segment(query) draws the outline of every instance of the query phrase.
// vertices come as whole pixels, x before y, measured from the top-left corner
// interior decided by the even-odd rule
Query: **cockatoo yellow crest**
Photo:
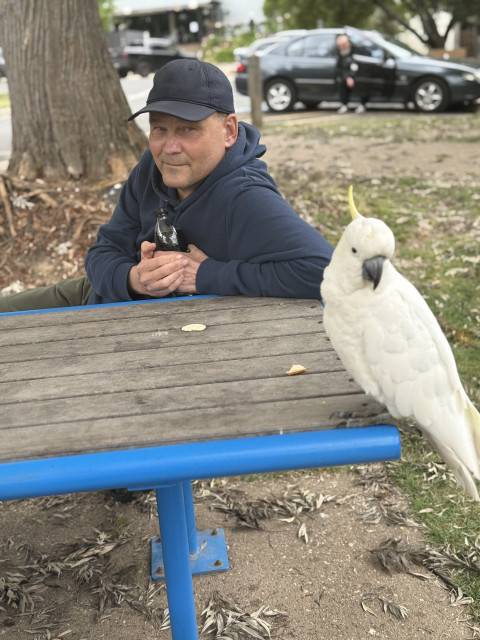
[[[350,185],[348,193],[348,198],[350,211],[352,219],[353,220],[356,218],[360,217],[360,215],[355,205],[353,197],[353,187],[354,186]]]
[[[352,221],[346,228],[324,273],[321,292],[324,303],[324,326],[333,346],[346,368],[363,389],[385,405],[394,418],[413,417],[451,469],[459,482],[474,499],[480,500],[474,478],[480,479],[480,416],[463,389],[451,348],[431,310],[417,289],[399,273],[391,263],[395,247],[393,232],[379,219],[362,217],[355,208],[351,187],[349,197]]]

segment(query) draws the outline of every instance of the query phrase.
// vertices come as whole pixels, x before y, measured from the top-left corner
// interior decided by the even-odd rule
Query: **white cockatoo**
[[[331,262],[325,270],[321,290],[324,306],[324,326],[333,346],[347,370],[364,390],[386,406],[394,418],[414,418],[422,432],[428,436],[459,482],[474,499],[480,500],[474,478],[480,479],[480,415],[469,399],[461,383],[452,351],[434,315],[417,289],[397,271],[391,262],[395,246],[394,234],[382,220],[364,217],[356,210],[350,186],[349,199],[352,221],[346,228],[333,254]]]

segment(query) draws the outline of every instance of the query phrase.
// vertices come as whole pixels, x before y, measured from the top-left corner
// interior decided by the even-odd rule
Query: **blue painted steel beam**
[[[51,313],[69,311],[86,311],[94,309],[103,309],[107,307],[117,307],[130,306],[154,303],[198,299],[219,297],[215,294],[200,294],[196,295],[188,295],[175,297],[155,298],[143,300],[121,302],[115,303],[106,303],[91,305],[60,307],[45,309],[37,309],[20,311],[6,312],[0,313],[0,318],[5,317],[23,315],[32,315],[46,313]]]
[[[162,541],[163,557],[171,626],[172,640],[198,640],[192,578],[190,566],[189,543],[188,539],[184,505],[183,487],[181,482],[162,485],[156,489],[159,522]]]
[[[168,482],[305,468],[345,465],[394,459],[400,456],[400,439],[397,429],[393,425],[329,430],[203,442],[32,460],[0,463],[0,500],[4,500],[124,487],[135,488],[155,487]]]
[[[184,505],[189,547],[189,551],[191,555],[197,554],[198,550],[194,505],[193,493],[191,481],[185,481],[182,483],[183,489]]]

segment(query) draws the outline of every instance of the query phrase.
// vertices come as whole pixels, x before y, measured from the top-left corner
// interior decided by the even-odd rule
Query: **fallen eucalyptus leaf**
[[[301,365],[292,365],[292,366],[289,371],[286,372],[286,375],[296,375],[307,371],[307,369]]]

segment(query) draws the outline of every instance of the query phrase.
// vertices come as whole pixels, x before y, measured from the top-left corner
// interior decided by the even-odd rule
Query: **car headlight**
[[[474,71],[470,72],[463,72],[462,75],[463,79],[470,82],[480,82],[480,72]]]

